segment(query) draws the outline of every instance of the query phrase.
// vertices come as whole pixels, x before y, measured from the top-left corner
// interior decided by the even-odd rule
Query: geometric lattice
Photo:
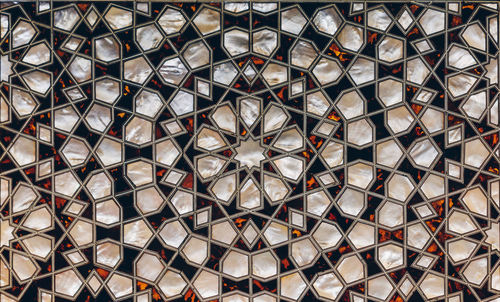
[[[500,301],[499,52],[499,4],[495,2],[381,2],[327,3],[260,2],[212,3],[31,1],[0,3],[0,185],[0,301],[255,301]]]

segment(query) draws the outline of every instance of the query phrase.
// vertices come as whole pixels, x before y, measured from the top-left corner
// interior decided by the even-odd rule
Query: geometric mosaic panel
[[[493,2],[307,2],[238,2],[190,3],[115,1],[31,1],[0,3],[0,149],[0,301],[277,301],[500,301],[499,3]]]

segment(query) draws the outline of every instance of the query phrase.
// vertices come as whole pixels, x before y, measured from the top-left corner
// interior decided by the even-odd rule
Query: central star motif
[[[240,146],[235,149],[237,154],[235,159],[239,161],[242,166],[246,165],[250,170],[253,166],[260,167],[260,161],[265,160],[264,152],[264,148],[260,146],[259,141],[250,138],[245,141],[241,141]]]

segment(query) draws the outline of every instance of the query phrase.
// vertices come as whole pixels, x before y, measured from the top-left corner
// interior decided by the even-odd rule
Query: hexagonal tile
[[[249,36],[248,32],[238,29],[231,29],[224,32],[224,46],[231,56],[236,56],[244,53],[249,51]],[[254,42],[255,44],[255,39]]]
[[[227,274],[235,278],[240,278],[248,275],[249,271],[249,257],[246,255],[236,251],[229,251],[229,252],[222,262],[221,267],[222,265],[222,272]]]
[[[127,176],[132,182],[135,186],[139,186],[154,182],[153,181],[153,168],[151,164],[142,160],[140,160],[135,162],[127,164]]]
[[[307,238],[301,240],[293,242],[291,245],[291,257],[300,267],[308,265],[312,263],[318,253],[317,248],[313,244],[311,240]]]
[[[112,268],[113,268],[121,261],[122,257],[122,249],[119,243],[109,240],[97,244],[95,252],[96,256],[96,263]]]

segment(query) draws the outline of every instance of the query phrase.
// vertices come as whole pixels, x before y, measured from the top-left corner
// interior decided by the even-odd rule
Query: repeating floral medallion
[[[29,1],[0,3],[0,185],[0,301],[257,301],[500,301],[499,70],[499,3],[493,2],[340,2],[336,3],[254,2],[225,3],[108,1]]]

